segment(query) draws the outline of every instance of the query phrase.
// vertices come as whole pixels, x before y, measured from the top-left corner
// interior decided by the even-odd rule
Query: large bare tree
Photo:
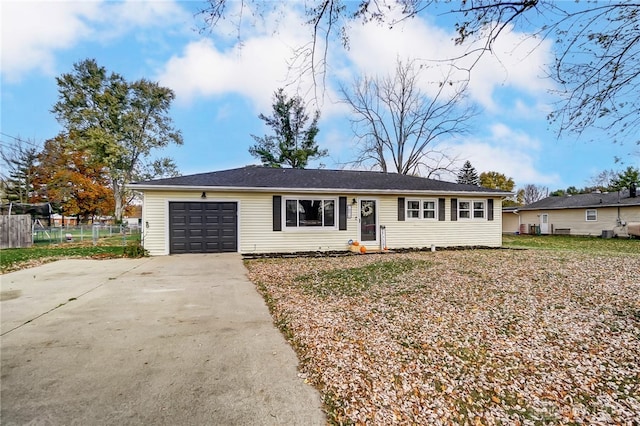
[[[522,189],[522,201],[525,206],[532,203],[543,199],[549,196],[549,188],[541,185],[527,184]]]
[[[385,172],[397,172],[401,174],[419,174],[429,177],[441,171],[453,172],[454,159],[437,147],[441,140],[466,133],[468,129],[468,121],[474,114],[474,109],[465,102],[467,83],[456,83],[445,80],[432,84],[436,87],[432,94],[420,89],[420,68],[413,59],[405,62],[398,60],[393,75],[382,77],[365,77],[357,79],[351,88],[342,87],[341,91],[344,102],[348,104],[352,111],[352,126],[358,142],[358,154],[355,164],[376,168]]]
[[[351,23],[374,21],[390,27],[405,19],[430,11],[453,16],[456,35],[452,43],[471,46],[465,51],[463,63],[456,60],[462,57],[450,57],[457,65],[465,64],[471,78],[473,65],[484,55],[493,53],[493,46],[502,34],[512,29],[524,30],[533,37],[553,40],[556,45],[556,60],[550,65],[549,74],[559,85],[558,95],[560,100],[548,118],[557,125],[560,134],[570,132],[580,134],[587,129],[598,128],[608,132],[613,143],[629,140],[639,143],[637,135],[640,127],[640,102],[637,96],[640,85],[640,2],[629,1],[577,2],[546,0],[467,0],[462,2],[443,0],[361,0],[354,2],[343,0],[310,0],[302,3],[310,31],[309,43],[296,50],[297,58],[308,64],[300,69],[324,78],[328,51],[335,42],[348,47]],[[208,0],[200,12],[206,26],[214,25],[221,19],[229,18],[230,0]],[[241,0],[234,3],[234,11],[248,11],[256,15],[266,14],[278,3],[270,0]],[[240,24],[243,14],[238,12],[235,16]]]

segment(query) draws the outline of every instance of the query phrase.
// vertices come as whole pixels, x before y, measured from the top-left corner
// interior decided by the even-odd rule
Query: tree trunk
[[[121,223],[124,209],[123,204],[123,188],[117,181],[113,180],[112,184],[112,188],[114,193],[115,202],[114,219],[117,224]]]

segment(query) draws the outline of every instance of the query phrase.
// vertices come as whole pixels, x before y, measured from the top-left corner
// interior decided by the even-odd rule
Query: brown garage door
[[[237,252],[237,203],[233,202],[169,202],[169,211],[170,254],[188,253],[208,253]]]

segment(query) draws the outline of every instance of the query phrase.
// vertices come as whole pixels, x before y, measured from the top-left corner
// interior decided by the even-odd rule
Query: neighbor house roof
[[[625,190],[618,192],[608,192],[560,196],[551,196],[517,209],[521,211],[530,210],[544,210],[563,209],[586,208],[611,207],[624,206],[640,206],[640,197],[630,197],[629,190]]]
[[[346,191],[367,193],[380,192],[449,192],[463,194],[484,194],[496,196],[507,196],[513,194],[504,191],[475,186],[400,174],[369,171],[314,169],[274,168],[259,166],[249,166],[241,168],[140,182],[129,184],[134,189],[150,190],[171,189],[223,190],[228,191],[237,190],[270,191],[276,190],[313,192]]]

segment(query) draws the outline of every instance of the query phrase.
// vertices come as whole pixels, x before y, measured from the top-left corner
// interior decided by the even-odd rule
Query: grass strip
[[[29,248],[24,248],[4,249],[0,251],[0,272],[4,273],[19,269],[25,264],[40,260],[44,262],[49,261],[72,257],[103,258],[109,258],[122,257],[124,253],[124,246],[77,246],[65,247],[49,246],[45,247],[39,246]]]
[[[515,235],[505,234],[503,237],[503,246],[509,248],[520,248],[569,251],[592,253],[640,254],[640,239],[613,238],[609,239],[604,239],[599,237],[587,236],[545,235]]]
[[[297,277],[295,281],[301,284],[305,291],[320,297],[339,296],[357,296],[368,290],[373,286],[384,284],[392,284],[398,277],[415,269],[427,266],[430,262],[406,259],[381,261],[358,267],[315,272]]]

